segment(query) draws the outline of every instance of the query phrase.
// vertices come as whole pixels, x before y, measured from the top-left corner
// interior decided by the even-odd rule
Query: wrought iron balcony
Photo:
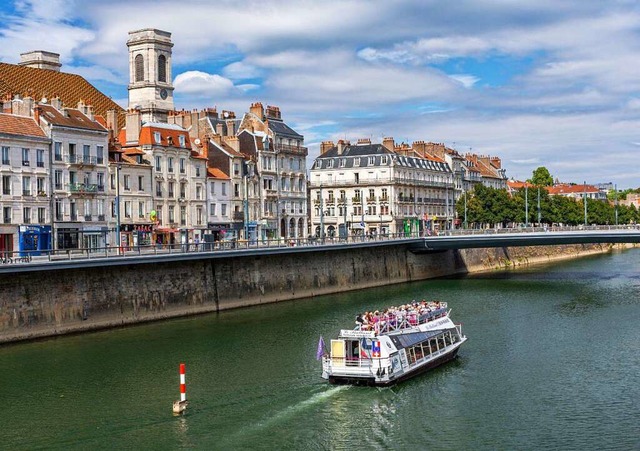
[[[72,183],[68,184],[70,193],[78,193],[82,194],[95,193],[98,191],[98,184]]]

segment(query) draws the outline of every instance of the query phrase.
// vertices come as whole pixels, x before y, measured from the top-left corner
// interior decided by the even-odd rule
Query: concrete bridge
[[[460,235],[456,234],[427,237],[412,245],[410,249],[413,253],[440,251],[454,249],[484,248],[530,246],[613,243],[640,243],[640,230],[636,228],[608,228],[602,229],[582,230],[578,229],[565,231],[545,230],[526,232],[514,232],[508,229],[477,231],[471,234]]]

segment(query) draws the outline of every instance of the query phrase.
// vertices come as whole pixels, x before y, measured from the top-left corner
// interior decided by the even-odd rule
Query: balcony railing
[[[98,221],[105,221],[105,215],[98,215]]]
[[[72,193],[96,193],[98,190],[98,185],[94,184],[76,183],[71,183],[67,186],[69,186],[69,191]]]
[[[244,213],[240,211],[241,212],[235,212],[234,210],[233,215],[233,219],[236,220],[243,220],[244,218]]]
[[[65,163],[73,165],[95,165],[97,161],[97,158],[92,156],[78,155],[67,155],[65,159]]]
[[[85,213],[84,218],[84,220],[87,221],[91,221],[92,219],[92,215],[86,215]]]
[[[304,155],[304,156],[308,155],[308,148],[303,146],[295,146],[283,144],[276,144],[274,147],[275,150],[279,152],[294,153],[292,154]]]

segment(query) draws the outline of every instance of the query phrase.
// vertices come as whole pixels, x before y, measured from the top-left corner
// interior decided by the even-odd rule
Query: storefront
[[[48,251],[51,247],[51,226],[31,225],[21,225],[19,228],[19,236],[18,240],[19,244],[19,251],[21,256],[31,255],[32,256],[41,255],[43,251]]]
[[[16,226],[0,226],[0,256],[1,258],[4,254],[13,252],[14,248],[14,235],[16,231]]]
[[[67,227],[56,227],[56,249],[78,249],[79,245],[79,240],[80,230],[79,226],[75,227],[65,226]]]
[[[212,241],[216,242],[217,241],[221,241],[225,239],[227,232],[232,230],[232,226],[231,223],[208,223],[208,229],[212,237]]]
[[[91,251],[99,251],[103,249],[106,245],[106,239],[108,232],[108,228],[105,226],[97,226],[84,226],[82,230],[82,248],[87,249]]]
[[[123,249],[127,250],[141,246],[149,246],[152,244],[153,232],[153,225],[149,223],[150,224],[125,224],[121,225],[121,245]]]
[[[152,240],[155,245],[163,247],[179,245],[179,230],[171,228],[163,227],[157,227],[152,233]]]

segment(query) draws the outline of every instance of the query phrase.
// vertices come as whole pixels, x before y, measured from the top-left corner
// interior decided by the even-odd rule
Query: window
[[[171,157],[169,158],[168,159],[168,171],[169,173],[173,173],[173,158]]]
[[[87,198],[84,202],[84,217],[85,221],[91,221],[92,219],[92,214],[91,201]]]
[[[54,160],[57,161],[62,161],[62,142],[55,142],[54,145]]]
[[[185,206],[181,206],[180,209],[180,225],[186,225],[186,208]]]
[[[55,202],[55,220],[58,221],[62,221],[63,219],[63,207],[62,200],[57,199]]]
[[[5,165],[11,164],[10,163],[9,155],[10,149],[10,147],[2,146],[2,151],[1,149],[2,155],[1,154],[2,160],[2,164]]]
[[[162,170],[161,165],[161,158],[160,156],[156,156],[155,159],[155,170],[159,172]]]
[[[70,184],[76,184],[77,180],[77,173],[74,171],[70,171],[69,174],[69,180]]]
[[[140,201],[138,203],[138,217],[140,218],[144,218],[144,202]]]
[[[3,223],[7,224],[11,223],[11,207],[3,207]]]
[[[37,177],[36,182],[36,187],[37,195],[40,196],[46,196],[45,179],[44,177]]]
[[[83,161],[86,165],[87,164],[91,163],[90,154],[90,146],[88,145],[83,145]]]
[[[162,207],[162,205],[156,205],[155,211],[156,209],[157,218],[156,220],[158,224],[162,224],[163,220]]]
[[[200,166],[198,165],[197,164],[195,168],[196,170],[196,177],[200,177]]]
[[[237,184],[234,184],[234,196],[239,198],[240,194],[239,184],[235,183]]]
[[[123,180],[124,178],[124,188],[126,191],[130,191],[131,187],[130,186],[130,175],[124,175]]]
[[[29,152],[30,152],[28,148],[23,148],[22,151],[22,165],[24,166],[28,166],[30,165],[29,156]]]
[[[57,191],[62,189],[62,181],[63,177],[62,170],[55,170],[54,175],[54,187]]]
[[[346,159],[345,158],[341,158],[340,161],[339,167],[345,167],[346,161]]]
[[[227,217],[227,204],[221,204],[221,216],[225,217],[226,215]]]
[[[186,183],[180,183],[180,197],[182,198],[186,198]]]
[[[110,175],[110,189],[114,190],[116,187],[116,174],[112,173]]]
[[[181,174],[182,174],[186,173],[185,164],[185,158],[180,158],[180,163],[179,170]]]
[[[71,200],[70,205],[70,219],[73,221],[77,221],[78,218],[77,213],[77,207],[75,202]]]
[[[125,218],[131,218],[131,201],[125,201],[124,204],[124,210]]]
[[[167,78],[167,64],[166,57],[163,55],[159,55],[158,60],[158,81],[161,82],[166,82]]]
[[[202,223],[202,207],[197,207],[196,210],[196,223],[197,225],[201,225]]]
[[[333,168],[333,159],[329,159],[327,162],[327,168]]]
[[[144,176],[138,176],[138,190],[143,192],[144,190]]]
[[[233,167],[234,175],[237,176],[239,175],[239,165],[238,163],[234,163]]]
[[[46,219],[46,211],[45,207],[38,207],[37,216],[38,214],[38,223],[43,224],[45,223]]]
[[[3,175],[2,178],[2,194],[5,195],[10,195],[11,193],[11,176],[9,175]]]
[[[202,200],[202,187],[201,185],[197,185],[196,188],[196,200]]]
[[[97,190],[101,192],[104,192],[105,187],[104,186],[104,173],[99,173],[101,172],[97,173]]]
[[[170,198],[173,198],[174,196],[174,182],[169,182],[168,187],[169,194],[168,194]]]
[[[221,187],[221,194],[224,196],[226,196],[226,182],[222,182],[221,185],[222,189]]]
[[[135,73],[135,82],[144,81],[144,58],[142,54],[137,54],[134,59]]]
[[[186,139],[184,135],[179,135],[179,141],[180,147],[186,147]]]
[[[158,181],[156,183],[156,195],[157,197],[161,197],[162,195],[162,182]]]
[[[216,214],[216,205],[215,203],[211,203],[210,206],[210,215],[215,216]]]
[[[212,181],[210,184],[210,193],[213,195],[215,195],[215,182]]]
[[[44,150],[42,149],[37,149],[36,151],[36,155],[37,167],[44,167],[45,163],[44,162]]]
[[[169,223],[173,224],[175,221],[174,206],[169,206]]]
[[[382,165],[386,165],[387,163],[387,156],[382,156],[381,159],[381,163]]]
[[[97,164],[103,164],[104,162],[104,146],[96,146],[97,160]]]
[[[374,156],[370,156],[368,160],[368,165],[374,165],[375,163],[375,158]]]
[[[156,132],[158,131],[154,132],[154,142],[158,144],[162,143],[161,142],[161,136],[160,132]]]
[[[23,197],[24,196],[30,196],[31,194],[31,182],[30,177],[27,176],[22,178]]]

